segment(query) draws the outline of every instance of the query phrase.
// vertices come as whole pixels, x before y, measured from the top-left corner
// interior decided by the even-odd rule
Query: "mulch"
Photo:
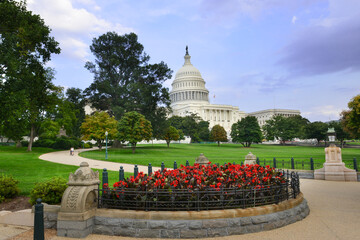
[[[31,198],[24,196],[18,196],[13,199],[9,200],[7,200],[4,202],[0,203],[0,211],[17,211],[25,209],[29,209],[33,207],[32,206],[29,202],[29,199]]]

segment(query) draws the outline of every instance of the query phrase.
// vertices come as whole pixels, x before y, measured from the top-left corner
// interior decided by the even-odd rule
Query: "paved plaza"
[[[225,240],[230,239],[248,240],[267,239],[281,240],[298,239],[324,239],[328,240],[337,239],[341,239],[345,240],[352,239],[359,239],[360,235],[360,182],[337,182],[306,179],[301,179],[301,190],[308,203],[310,210],[310,215],[303,220],[278,229],[257,233],[216,238]],[[90,167],[99,169],[106,168],[110,170],[119,170],[120,163],[114,163],[85,159],[78,156],[70,156],[68,151],[62,151],[41,155],[41,159],[59,163],[79,166],[80,162],[85,161],[89,162]],[[24,226],[12,225],[4,223],[0,225],[0,240],[4,239],[32,239],[33,235],[32,228]],[[114,239],[124,240],[135,238],[107,236],[91,234],[85,240]],[[73,238],[56,237],[56,230],[46,230],[46,239],[59,240],[71,239]],[[121,164],[127,171],[132,172],[134,167],[130,164]]]

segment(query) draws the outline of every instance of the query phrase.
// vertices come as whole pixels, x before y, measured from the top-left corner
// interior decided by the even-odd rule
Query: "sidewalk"
[[[44,154],[39,157],[40,159],[56,163],[64,164],[69,165],[80,166],[80,162],[88,162],[90,168],[97,169],[101,169],[105,168],[112,171],[119,171],[121,165],[123,167],[125,172],[134,172],[134,165],[125,163],[119,163],[104,161],[90,159],[81,157],[78,154],[84,151],[96,150],[93,148],[91,149],[79,149],[75,150],[74,156],[70,156],[69,151],[61,151],[48,153]],[[148,173],[148,166],[138,165],[139,171],[140,172]],[[153,171],[156,171],[162,168],[158,167],[152,167]]]
[[[360,233],[360,209],[359,205],[360,197],[360,182],[339,182],[305,179],[300,179],[300,186],[305,198],[308,202],[310,213],[308,217],[301,221],[278,229],[257,233],[215,238],[223,240],[279,240],[300,239],[333,240],[338,239],[342,240],[353,239],[359,239]],[[113,163],[82,158],[77,155],[81,150],[76,152],[76,156],[70,156],[68,151],[55,152],[42,155],[40,158],[46,160],[59,163],[79,166],[80,162],[87,161],[91,167],[101,169],[105,167],[110,170],[118,170],[120,165],[124,166],[125,170],[125,164]],[[7,239],[15,240],[26,239],[32,239],[33,235],[32,228],[14,225],[0,224],[0,240]],[[133,240],[136,238],[98,235],[93,234],[88,236],[85,240]],[[53,240],[69,240],[74,238],[56,237],[56,230],[46,230],[46,239]],[[133,165],[126,164],[129,169],[124,171],[133,172]],[[145,170],[140,170],[146,172],[147,168],[144,165]]]

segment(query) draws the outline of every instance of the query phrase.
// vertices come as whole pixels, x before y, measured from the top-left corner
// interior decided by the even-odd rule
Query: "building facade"
[[[205,86],[205,82],[201,75],[200,71],[192,65],[190,60],[191,56],[189,54],[187,49],[186,52],[184,65],[176,72],[175,78],[172,84],[172,89],[170,92],[171,106],[173,111],[171,115],[185,116],[191,113],[196,114],[206,121],[209,121],[209,127],[211,128],[215,125],[221,125],[229,133],[231,130],[231,125],[246,116],[245,112],[240,111],[238,107],[229,105],[210,104],[209,99],[209,92]]]
[[[239,107],[228,105],[214,104],[210,104],[209,99],[209,91],[205,86],[206,83],[202,77],[200,71],[192,65],[190,59],[191,57],[188,52],[188,48],[186,46],[186,53],[184,57],[185,63],[177,72],[174,79],[170,93],[171,105],[173,111],[171,115],[184,116],[192,113],[196,114],[206,121],[209,121],[209,127],[211,128],[215,125],[220,125],[230,134],[232,125],[248,115],[255,116],[258,120],[260,126],[264,125],[266,120],[270,119],[275,115],[289,116],[300,115],[300,111],[296,110],[272,109],[254,112],[249,114],[239,110]]]

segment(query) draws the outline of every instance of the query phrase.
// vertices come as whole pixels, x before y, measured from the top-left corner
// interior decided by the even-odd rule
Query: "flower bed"
[[[209,163],[208,165],[181,166],[180,169],[159,171],[153,173],[149,176],[141,172],[136,177],[132,176],[124,181],[116,182],[111,189],[106,183],[101,190],[100,188],[99,207],[126,209],[159,210],[200,210],[234,208],[244,208],[276,203],[292,197],[296,197],[299,192],[298,183],[298,178],[293,174],[290,182],[289,175],[285,178],[284,173],[280,172],[275,169],[268,166],[264,167],[257,165],[241,165],[229,163],[219,167],[217,165]]]

